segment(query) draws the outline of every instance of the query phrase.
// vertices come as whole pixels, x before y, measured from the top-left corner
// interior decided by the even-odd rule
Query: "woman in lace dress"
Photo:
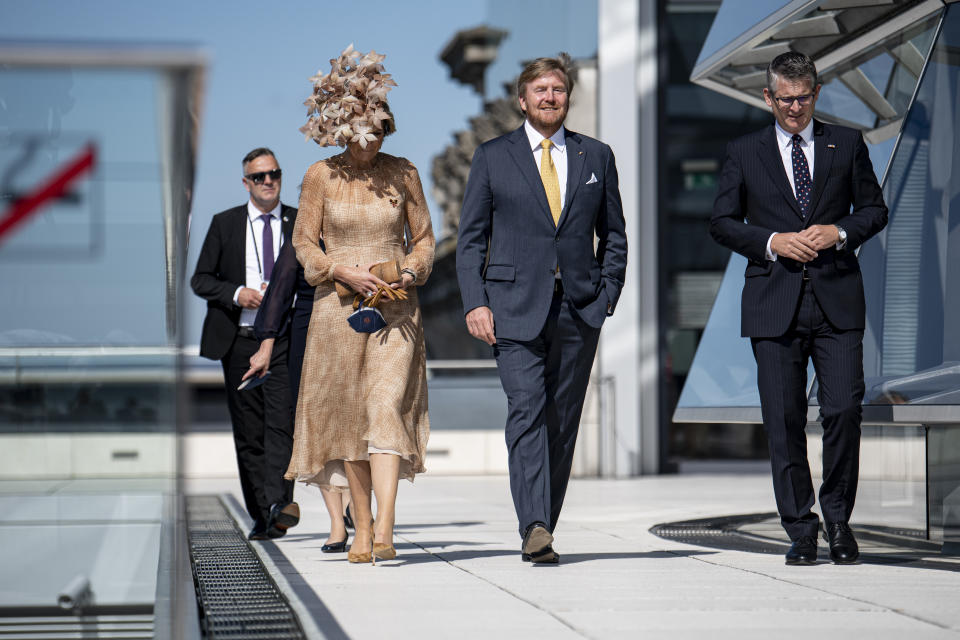
[[[328,136],[335,123],[322,122],[313,130],[309,121],[305,129],[317,141],[346,142],[347,151],[312,165],[304,176],[298,215],[292,241],[308,282],[316,286],[297,408],[293,455],[286,477],[332,489],[350,488],[356,537],[347,557],[354,563],[396,556],[392,542],[398,478],[410,479],[425,470],[423,463],[429,431],[424,338],[415,286],[425,283],[433,263],[434,236],[417,169],[407,160],[378,152],[385,134],[394,131],[392,115],[382,100],[372,99],[368,90],[363,107],[367,122],[348,119],[353,136]],[[366,296],[381,287],[404,288],[407,300],[386,300],[379,305],[387,326],[373,333],[358,333],[347,322],[353,299],[338,296],[333,281],[337,281]],[[373,51],[362,59],[350,47],[335,64],[338,78],[363,75],[363,62],[375,55],[372,66],[380,83],[388,79]],[[375,263],[399,260],[402,279],[390,286],[368,271]],[[371,487],[377,499],[376,521],[372,525]],[[332,97],[328,90],[318,108],[329,108]],[[378,111],[390,116],[369,122]]]

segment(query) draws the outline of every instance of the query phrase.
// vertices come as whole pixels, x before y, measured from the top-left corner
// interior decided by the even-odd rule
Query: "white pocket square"
[[[590,179],[584,184],[590,185],[589,184],[597,183],[598,181],[594,173],[591,173]]]

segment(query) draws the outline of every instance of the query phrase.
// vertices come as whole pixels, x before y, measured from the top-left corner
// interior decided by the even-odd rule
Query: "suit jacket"
[[[624,282],[627,257],[627,240],[614,156],[607,144],[565,129],[567,164],[566,200],[558,223],[555,227],[545,192],[524,127],[484,143],[476,150],[464,196],[457,249],[457,272],[465,313],[481,305],[492,308],[496,336],[521,340],[533,339],[543,328],[553,297],[555,270],[559,264],[565,294],[583,320],[598,329],[615,308]]]
[[[247,203],[217,214],[213,218],[201,250],[195,271],[191,279],[191,287],[197,295],[207,300],[207,312],[204,322],[200,345],[200,356],[212,359],[220,359],[224,357],[232,345],[236,335],[242,308],[233,303],[233,297],[238,287],[246,285],[245,240],[248,224]],[[297,208],[281,205],[281,224],[285,241],[291,238],[297,212]]]
[[[861,133],[854,129],[824,123],[814,120],[814,170],[811,200],[807,216],[803,216],[790,185],[778,146],[773,125],[733,141],[728,146],[710,224],[710,233],[716,241],[748,258],[741,303],[741,331],[743,337],[775,337],[785,334],[791,323],[801,291],[803,264],[781,256],[775,261],[767,260],[765,254],[768,239],[772,232],[798,232],[814,224],[837,224],[847,232],[847,242],[843,251],[831,247],[819,251],[817,258],[806,264],[813,290],[829,322],[839,330],[863,329],[865,325],[865,305],[862,279],[855,249],[885,227],[888,213]]]

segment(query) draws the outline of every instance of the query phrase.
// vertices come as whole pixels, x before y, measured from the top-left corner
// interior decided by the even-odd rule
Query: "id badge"
[[[260,291],[261,293],[265,293],[268,287],[269,281],[262,281],[260,287]]]

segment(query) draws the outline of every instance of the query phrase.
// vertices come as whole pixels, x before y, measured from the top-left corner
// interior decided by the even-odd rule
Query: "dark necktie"
[[[263,258],[263,277],[264,281],[269,282],[275,262],[274,251],[273,233],[271,223],[272,216],[268,214],[264,214],[260,216],[264,224],[262,236]]]
[[[795,195],[801,210],[803,217],[807,215],[809,206],[812,187],[812,182],[806,157],[800,145],[803,141],[802,137],[798,134],[792,135],[792,159],[795,190]]]

